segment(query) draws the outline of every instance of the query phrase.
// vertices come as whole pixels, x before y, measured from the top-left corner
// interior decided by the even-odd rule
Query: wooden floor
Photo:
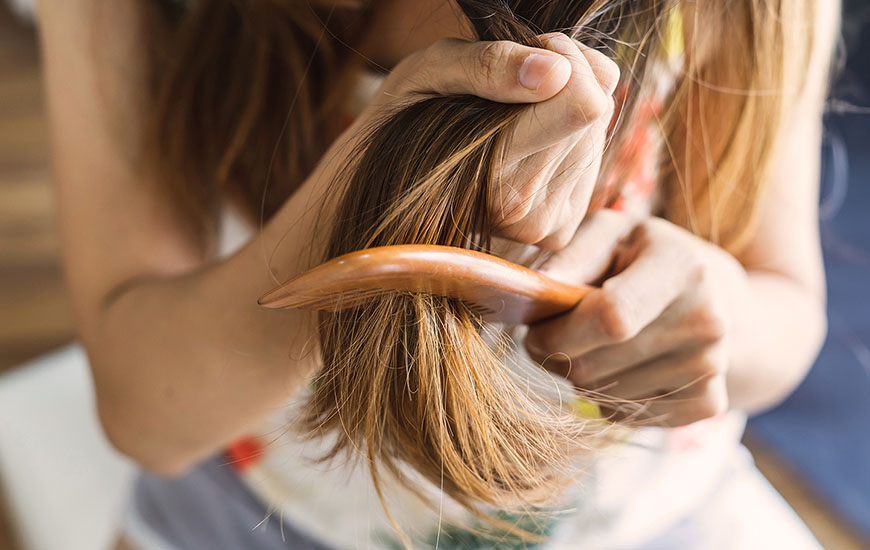
[[[58,242],[53,221],[53,208],[48,169],[48,154],[37,53],[32,30],[15,25],[7,12],[0,14],[0,369],[13,365],[36,353],[69,340],[72,332],[72,320],[63,291],[58,262]]]
[[[15,23],[0,0],[0,371],[41,352],[69,341],[72,336],[72,320],[64,293],[58,259],[58,240],[53,221],[53,206],[49,181],[47,140],[38,67],[38,55],[32,30]],[[806,487],[773,456],[762,447],[750,444],[760,468],[799,513],[826,548],[838,550],[858,549],[866,547],[827,510]],[[10,527],[4,520],[2,494],[0,494],[0,550],[17,550]]]

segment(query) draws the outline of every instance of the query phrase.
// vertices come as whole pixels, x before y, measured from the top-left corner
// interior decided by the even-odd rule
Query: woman
[[[314,318],[305,312],[261,310],[255,299],[279,281],[312,266],[328,244],[317,228],[333,223],[330,189],[378,119],[423,95],[472,95],[500,103],[535,104],[518,116],[489,212],[499,237],[555,251],[543,268],[552,277],[574,283],[607,281],[571,312],[530,328],[524,343],[533,357],[568,356],[572,366],[543,361],[574,384],[625,402],[667,396],[649,401],[643,412],[665,426],[682,426],[713,417],[682,432],[647,430],[639,439],[648,450],[627,446],[605,463],[578,500],[587,512],[550,522],[544,530],[553,546],[702,546],[728,532],[735,547],[743,525],[757,544],[758,520],[785,527],[793,522],[745,464],[735,460],[740,413],[772,406],[795,386],[809,367],[824,335],[824,287],[816,224],[820,118],[837,14],[829,2],[743,2],[714,9],[680,2],[677,20],[685,54],[671,52],[677,69],[660,93],[666,107],[684,105],[683,116],[669,118],[672,161],[650,179],[671,181],[656,192],[625,193],[608,204],[641,202],[645,209],[594,210],[593,196],[623,164],[611,158],[598,172],[618,89],[633,69],[563,36],[544,35],[538,49],[508,42],[475,42],[475,20],[446,0],[378,1],[367,11],[346,2],[262,2],[245,5],[170,2],[160,9],[124,2],[42,0],[39,9],[65,262],[82,340],[90,356],[103,428],[114,444],[150,471],[180,478],[168,481],[147,474],[139,485],[129,529],[138,544],[183,547],[330,547],[398,544],[476,547],[499,544],[469,537],[473,530],[429,528],[431,516],[400,499],[399,528],[420,527],[417,533],[392,533],[363,474],[319,470],[300,458],[306,442],[259,446],[265,456],[255,472],[231,472],[224,457],[191,469],[249,434],[264,434],[278,410],[300,392],[320,367]],[[352,109],[361,58],[393,70],[346,131],[338,114]],[[230,256],[214,225],[223,201],[235,205],[259,234]],[[782,75],[784,86],[739,88],[704,77],[740,72],[742,58]],[[736,486],[764,505],[765,513],[724,515]],[[653,98],[631,111],[629,126],[642,128],[643,104],[653,120],[658,112]],[[746,21],[779,25],[780,36],[746,33]],[[756,98],[752,118],[742,106],[732,126],[733,96]],[[274,506],[286,521],[250,533]],[[587,2],[604,15],[620,2]],[[771,114],[766,133],[747,122]],[[332,494],[328,483],[346,483],[349,488]],[[735,160],[734,145],[755,163]],[[798,529],[795,544],[812,545]],[[710,209],[689,208],[706,199]]]

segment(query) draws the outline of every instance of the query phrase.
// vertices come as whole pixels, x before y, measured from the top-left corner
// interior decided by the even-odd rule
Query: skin
[[[41,0],[39,7],[57,203],[69,289],[81,337],[90,357],[101,421],[112,444],[150,470],[176,475],[260,424],[303,385],[317,365],[313,316],[308,312],[267,310],[256,306],[256,298],[280,281],[307,268],[322,242],[314,232],[315,216],[333,206],[323,191],[377,107],[422,92],[469,93],[499,101],[537,104],[520,124],[500,180],[500,200],[492,206],[502,236],[559,251],[545,268],[554,277],[577,282],[599,279],[614,256],[628,267],[570,314],[530,329],[527,345],[541,357],[565,351],[580,362],[568,375],[579,385],[618,382],[612,393],[643,391],[654,378],[656,390],[682,386],[687,379],[703,378],[674,404],[659,403],[665,423],[682,424],[734,406],[757,408],[777,402],[804,376],[824,333],[823,280],[816,227],[817,164],[821,109],[829,43],[818,46],[802,110],[797,110],[756,240],[739,259],[658,218],[637,222],[612,214],[596,214],[576,232],[595,179],[618,71],[604,56],[561,37],[546,37],[548,50],[535,50],[508,43],[465,43],[465,24],[444,1],[392,2],[375,20],[362,53],[378,64],[394,68],[370,106],[328,151],[320,165],[256,238],[227,260],[208,257],[131,160],[143,111],[136,100],[144,86],[142,62],[147,42],[143,3],[129,1]],[[524,87],[519,73],[532,52],[557,63],[536,86]],[[672,278],[674,258],[692,263],[688,274]]]

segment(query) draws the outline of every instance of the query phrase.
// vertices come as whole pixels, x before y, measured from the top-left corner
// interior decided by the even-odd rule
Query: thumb
[[[538,270],[542,274],[564,283],[575,285],[589,284],[599,281],[605,276],[611,265],[620,242],[631,233],[638,221],[632,217],[615,211],[604,209],[593,214],[581,224],[571,241],[566,247],[552,255]]]

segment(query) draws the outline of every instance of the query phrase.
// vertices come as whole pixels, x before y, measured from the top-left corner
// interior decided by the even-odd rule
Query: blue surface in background
[[[822,204],[822,211],[840,205],[838,210],[821,223],[828,283],[829,334],[817,362],[804,382],[781,406],[750,421],[749,433],[772,447],[774,452],[798,471],[816,492],[832,506],[836,512],[870,540],[870,116],[866,115],[832,116],[827,125],[834,147],[841,137],[848,151],[848,178],[837,183],[831,146],[827,148]]]

